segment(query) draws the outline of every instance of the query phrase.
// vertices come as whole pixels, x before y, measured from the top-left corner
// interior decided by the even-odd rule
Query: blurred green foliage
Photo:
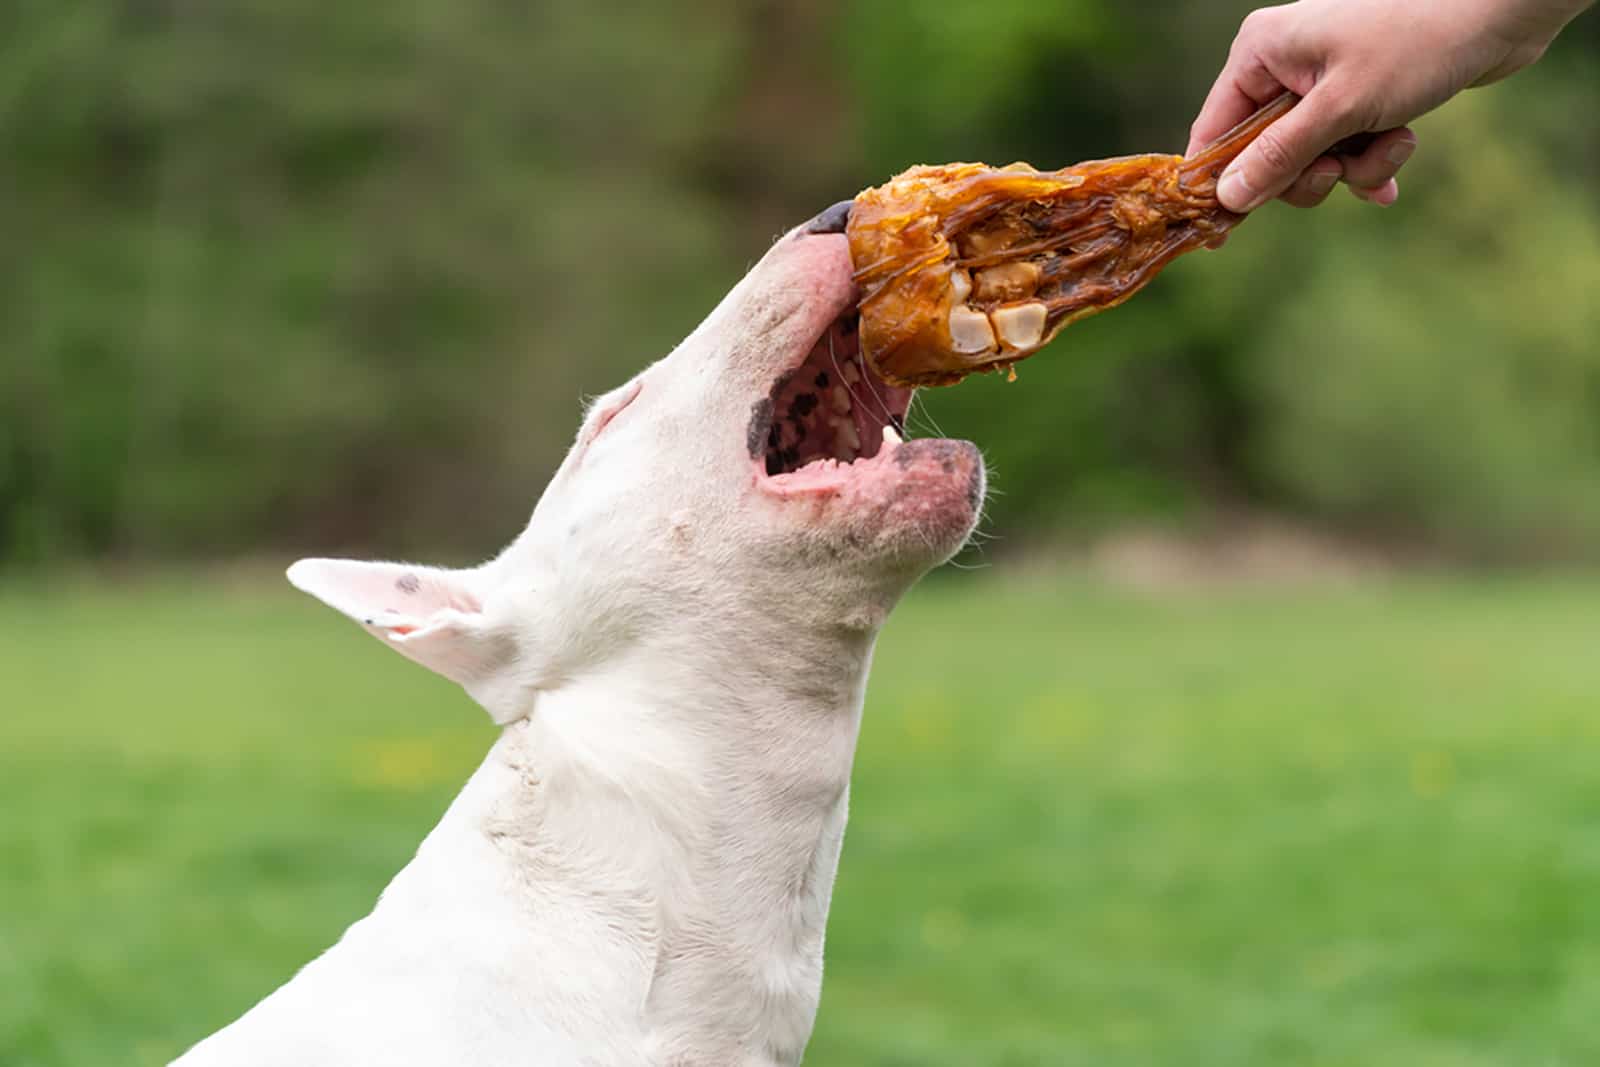
[[[326,549],[490,551],[519,524],[570,437],[580,396],[613,386],[680,339],[777,233],[830,202],[915,162],[968,158],[1056,165],[1125,151],[1176,150],[1247,4],[994,0],[981,5],[685,0],[670,5],[556,0],[532,7],[480,0],[353,6],[298,0],[13,0],[0,17],[0,331],[0,563],[83,556],[216,555],[290,543]],[[1262,212],[1219,254],[1189,257],[1126,309],[1072,328],[1011,387],[989,379],[924,397],[920,423],[984,443],[997,470],[994,527],[1045,534],[1072,526],[1241,505],[1289,510],[1350,527],[1506,556],[1582,553],[1600,531],[1600,451],[1596,433],[1600,135],[1589,118],[1598,85],[1593,16],[1574,27],[1542,66],[1506,86],[1467,95],[1420,125],[1423,145],[1400,206],[1385,213],[1349,201],[1302,216],[1280,207]]]

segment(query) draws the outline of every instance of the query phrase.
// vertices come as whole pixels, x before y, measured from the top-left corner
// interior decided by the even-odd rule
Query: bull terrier
[[[485,760],[367,917],[250,1011],[179,1058],[182,1067],[471,1065],[768,1067],[800,1063],[819,1003],[825,926],[846,820],[850,773],[874,641],[893,605],[921,575],[950,558],[973,532],[985,490],[985,468],[970,442],[900,437],[912,393],[886,386],[860,358],[845,203],[784,236],[674,352],[591,404],[574,443],[517,539],[493,561],[465,570],[321,558],[296,562],[287,578],[410,659],[459,683],[503,729]]]

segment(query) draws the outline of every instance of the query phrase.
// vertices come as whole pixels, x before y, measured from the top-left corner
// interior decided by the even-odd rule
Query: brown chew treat
[[[861,297],[861,350],[882,379],[897,386],[949,385],[976,371],[1004,369],[1037,351],[1069,323],[1125,302],[1177,256],[1217,241],[1244,218],[1225,210],[1216,199],[1216,183],[1226,165],[1298,100],[1287,92],[1194,156],[1146,155],[1091,162],[1044,174],[1021,162],[1001,169],[973,163],[915,167],[856,198],[846,231]]]

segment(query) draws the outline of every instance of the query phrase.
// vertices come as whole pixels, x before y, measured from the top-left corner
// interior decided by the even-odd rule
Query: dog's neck
[[[702,634],[695,660],[668,646],[639,651],[636,660],[541,695],[534,715],[505,729],[486,762],[385,898],[404,899],[408,877],[435,895],[449,878],[466,879],[459,901],[470,909],[509,895],[530,958],[512,964],[518,988],[504,991],[540,1006],[564,1002],[615,1037],[637,1021],[636,1063],[796,1064],[811,1030],[820,989],[824,928],[845,825],[848,785],[874,634],[865,629],[772,647],[752,637],[724,642],[708,657]],[[590,977],[569,970],[574,957],[589,966]],[[589,1020],[568,1020],[576,1034]]]

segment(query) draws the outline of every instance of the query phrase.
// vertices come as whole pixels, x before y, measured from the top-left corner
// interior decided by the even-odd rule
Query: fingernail
[[[1391,146],[1387,154],[1387,160],[1396,167],[1404,165],[1412,156],[1416,148],[1416,143],[1409,141],[1401,141]]]
[[[1360,188],[1352,188],[1352,194],[1364,201],[1379,207],[1390,207],[1395,201],[1398,195],[1389,195],[1389,185]]]
[[[1236,170],[1225,172],[1218,184],[1217,191],[1218,199],[1232,210],[1241,213],[1253,210],[1259,203],[1256,194],[1242,174]]]
[[[1308,180],[1308,187],[1312,193],[1319,196],[1328,194],[1337,182],[1339,178],[1339,174],[1331,172],[1317,172],[1312,174]]]

